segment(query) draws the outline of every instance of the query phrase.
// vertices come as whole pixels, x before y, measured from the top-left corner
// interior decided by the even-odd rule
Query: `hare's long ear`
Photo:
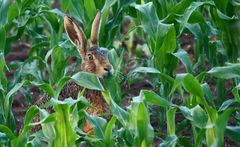
[[[99,37],[99,31],[101,23],[101,12],[98,10],[95,18],[92,25],[91,36],[91,47],[98,47]]]
[[[87,40],[84,33],[81,28],[81,27],[82,26],[78,27],[79,23],[80,22],[78,22],[74,19],[68,16],[65,16],[64,19],[64,27],[67,34],[71,42],[76,46],[77,46],[79,52],[82,57],[84,57],[86,55],[87,49]]]

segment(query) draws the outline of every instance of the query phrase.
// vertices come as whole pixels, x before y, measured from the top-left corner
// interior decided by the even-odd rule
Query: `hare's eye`
[[[88,54],[88,58],[89,60],[93,60],[93,58],[92,54]]]

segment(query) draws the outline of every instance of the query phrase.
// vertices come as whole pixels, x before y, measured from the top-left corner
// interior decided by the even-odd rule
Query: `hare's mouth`
[[[114,69],[110,69],[112,70],[107,71],[104,73],[104,77],[110,76],[114,75]]]

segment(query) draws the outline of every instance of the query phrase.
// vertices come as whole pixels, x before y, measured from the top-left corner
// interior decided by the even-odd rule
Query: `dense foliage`
[[[48,145],[55,146],[77,146],[86,144],[90,146],[215,146],[224,146],[224,144],[240,145],[240,115],[239,111],[240,97],[239,93],[240,71],[239,55],[240,47],[240,0],[234,0],[85,0],[17,0],[13,1],[5,0],[0,0],[0,146],[44,146]],[[63,28],[63,15],[69,14],[83,23],[86,36],[90,36],[91,24],[95,16],[97,9],[101,10],[102,16],[100,39],[100,46],[109,48],[109,59],[115,70],[114,76],[106,78],[101,82],[95,75],[79,71],[81,59],[76,49],[69,41]],[[112,117],[109,121],[102,117],[89,115],[84,109],[91,106],[80,92],[78,99],[67,98],[63,101],[56,100],[62,88],[70,79],[84,87],[101,91],[110,108]],[[30,47],[27,58],[22,61],[16,60],[6,61],[6,56],[13,51],[13,46],[20,42],[28,43]],[[18,124],[12,108],[17,93],[21,93],[28,108],[22,124]],[[37,87],[40,91],[40,95],[47,93],[53,98],[47,105],[40,108],[34,105],[32,89]],[[86,134],[82,131],[84,117],[94,126],[94,135]],[[142,82],[147,83],[147,89],[143,86],[136,96],[131,95],[131,87]],[[191,49],[184,47],[181,38],[186,35],[193,36]],[[40,123],[43,129],[34,134],[30,134],[30,129]],[[38,114],[42,117],[40,122],[32,122],[33,118]],[[55,112],[50,114],[45,110],[47,106],[52,106]],[[130,100],[129,104],[122,103],[125,99]],[[18,133],[19,125],[23,126]],[[15,73],[10,77],[11,72]],[[128,24],[124,23],[128,20]]]

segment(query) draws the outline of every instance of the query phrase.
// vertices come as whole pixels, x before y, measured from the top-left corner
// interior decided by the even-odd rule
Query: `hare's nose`
[[[110,65],[106,65],[104,68],[104,69],[107,73],[107,75],[113,75],[114,73],[114,71],[112,65],[108,64]]]
[[[109,66],[105,66],[104,69],[105,71],[109,72],[112,68],[112,66],[108,65]]]

